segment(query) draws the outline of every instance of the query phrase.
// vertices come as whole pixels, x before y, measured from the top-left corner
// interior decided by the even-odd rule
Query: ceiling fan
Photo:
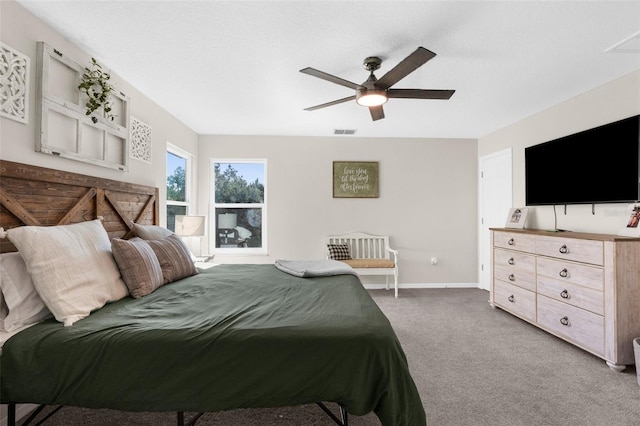
[[[374,71],[380,68],[382,60],[374,56],[365,58],[363,62],[364,68],[371,73],[367,80],[360,85],[309,67],[300,70],[300,72],[355,90],[356,94],[351,96],[307,108],[306,111],[311,111],[354,100],[360,105],[368,107],[373,121],[381,119],[385,117],[382,105],[390,98],[429,99],[450,99],[456,90],[410,89],[392,89],[391,87],[412,72],[437,55],[422,46],[417,49],[379,79],[375,78]]]

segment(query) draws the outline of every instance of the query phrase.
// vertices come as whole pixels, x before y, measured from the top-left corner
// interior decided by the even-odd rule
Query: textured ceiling
[[[448,137],[477,138],[640,68],[640,52],[637,34],[640,29],[640,1],[545,1],[541,2],[431,1],[47,1],[19,0],[19,3],[200,134],[332,135],[335,129],[355,129],[358,137]],[[392,87],[397,88],[456,89],[451,100],[424,100],[392,99],[384,106],[386,118],[373,123],[366,108],[350,102],[311,112],[302,109],[355,94],[350,89],[298,72],[306,66],[361,84],[368,76],[361,63],[366,56],[379,56],[384,60],[376,75],[381,76],[420,45],[436,53],[436,57]],[[631,40],[615,53],[604,51],[631,36]]]

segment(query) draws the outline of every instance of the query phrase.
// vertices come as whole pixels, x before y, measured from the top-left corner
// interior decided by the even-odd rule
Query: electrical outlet
[[[436,265],[438,262],[438,258],[436,257],[432,257],[430,261],[432,265]]]

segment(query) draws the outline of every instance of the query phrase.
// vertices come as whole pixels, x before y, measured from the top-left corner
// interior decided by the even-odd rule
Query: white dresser
[[[605,360],[608,366],[617,371],[622,371],[628,364],[634,364],[633,339],[640,336],[640,239],[621,237],[613,235],[567,232],[557,233],[545,231],[492,228],[492,259],[490,303],[492,307],[498,307]]]

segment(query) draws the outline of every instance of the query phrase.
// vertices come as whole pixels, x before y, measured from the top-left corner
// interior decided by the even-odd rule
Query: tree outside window
[[[189,209],[188,182],[190,158],[188,154],[180,152],[177,148],[169,146],[167,152],[167,168],[166,189],[167,193],[166,200],[167,209],[166,214],[167,228],[175,232],[175,215],[186,215]]]
[[[223,251],[244,252],[264,251],[266,247],[265,240],[265,208],[266,202],[265,179],[266,160],[213,160],[214,181],[213,208],[215,224],[215,248]]]

